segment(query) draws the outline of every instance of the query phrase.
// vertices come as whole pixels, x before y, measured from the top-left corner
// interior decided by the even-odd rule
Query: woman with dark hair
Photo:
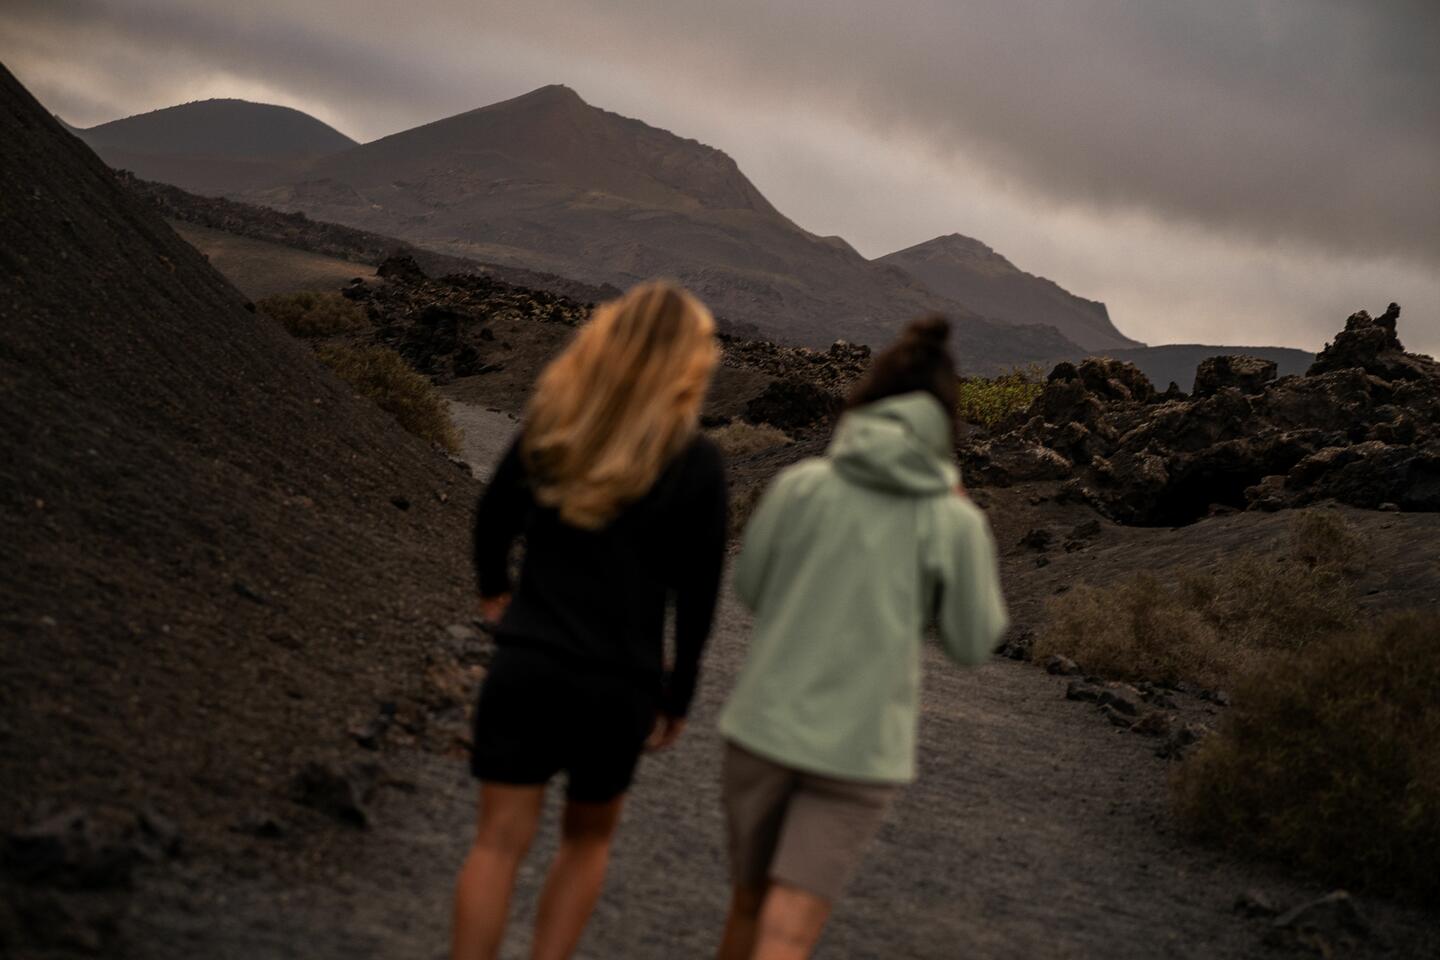
[[[894,344],[877,356],[864,380],[856,387],[826,455],[794,465],[773,481],[748,524],[734,577],[737,593],[756,615],[749,655],[719,722],[726,744],[723,784],[734,890],[720,955],[723,960],[773,960],[808,957],[839,894],[902,785],[914,779],[922,632],[929,621],[937,622],[945,651],[960,664],[984,662],[1007,625],[992,539],[984,514],[962,493],[953,457],[957,380],[944,317],[928,317],[911,324]]]
[[[696,297],[669,283],[647,283],[600,307],[540,376],[518,436],[490,482],[476,511],[474,555],[483,614],[495,624],[498,651],[482,687],[476,711],[471,770],[480,783],[476,835],[457,882],[452,935],[453,960],[486,960],[499,954],[515,877],[537,831],[548,781],[563,771],[567,780],[559,846],[539,900],[531,957],[558,960],[572,955],[601,890],[614,833],[642,748],[666,748],[679,737],[696,687],[701,653],[711,626],[723,566],[727,505],[722,455],[698,430],[699,410],[719,354],[712,314]],[[675,603],[674,663],[663,669],[665,611],[670,595]],[[518,582],[511,584],[510,549],[521,535],[527,544]]]

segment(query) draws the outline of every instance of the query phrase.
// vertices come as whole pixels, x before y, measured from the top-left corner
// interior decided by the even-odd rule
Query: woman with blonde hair
[[[571,956],[600,893],[614,831],[642,749],[666,748],[679,737],[697,680],[701,650],[711,628],[722,568],[726,525],[726,496],[721,454],[698,430],[698,413],[718,356],[711,313],[691,294],[668,283],[649,283],[599,307],[567,348],[541,374],[520,432],[479,502],[473,544],[483,616],[495,624],[498,651],[481,689],[475,719],[471,772],[481,781],[476,837],[456,885],[452,953],[455,960],[496,957],[500,946],[516,871],[535,835],[547,782],[562,770],[568,778],[560,842],[539,902],[532,956],[546,960]],[[675,604],[675,662],[664,669],[664,610],[671,595]],[[513,594],[509,568],[511,547],[523,534],[526,552]]]

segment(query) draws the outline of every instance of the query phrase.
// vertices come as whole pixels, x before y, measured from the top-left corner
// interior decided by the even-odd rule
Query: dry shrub
[[[1269,559],[1247,552],[1228,561],[1212,573],[1183,575],[1178,586],[1185,604],[1201,614],[1224,643],[1246,648],[1264,650],[1298,650],[1337,631],[1353,626],[1359,612],[1351,582],[1342,571],[1331,565],[1313,566],[1289,558]]]
[[[1336,510],[1325,508],[1305,510],[1293,522],[1291,533],[1291,553],[1294,558],[1312,566],[1330,567],[1344,571],[1356,571],[1368,555],[1368,549],[1363,540]]]
[[[764,484],[756,484],[732,490],[730,498],[728,524],[728,538],[733,541],[740,539],[749,520],[766,488]]]
[[[791,443],[790,437],[780,430],[768,424],[752,424],[741,421],[735,421],[706,432],[726,457],[742,457]]]
[[[966,422],[992,426],[1013,412],[1026,410],[1043,390],[1044,373],[1038,366],[1033,365],[1023,369],[1013,369],[1009,372],[993,378],[973,377],[961,378],[958,385],[957,409],[960,417]]]
[[[1440,666],[1440,614],[1406,614],[1361,631],[1336,633],[1294,654],[1271,654],[1244,675],[1218,733],[1206,740],[1174,774],[1173,793],[1177,814],[1193,833],[1210,841],[1291,863],[1330,881],[1385,892],[1407,891],[1440,903]]]
[[[1141,574],[1114,586],[1099,588],[1081,584],[1049,603],[1047,625],[1035,640],[1033,656],[1038,661],[1058,652],[1078,660],[1087,671],[1117,678],[1171,683],[1186,680],[1214,687],[1222,685],[1249,654],[1243,647],[1222,642],[1213,624],[1181,595],[1181,591],[1150,574]]]
[[[1292,555],[1275,559],[1244,552],[1212,570],[1186,569],[1167,582],[1148,572],[1108,587],[1079,586],[1049,602],[1047,624],[1034,645],[1037,660],[1058,652],[1074,659],[1089,671],[1117,678],[1164,682],[1189,681],[1211,687],[1228,686],[1236,675],[1268,651],[1296,651],[1355,625],[1360,613],[1352,584],[1337,562],[1308,562],[1314,550],[1308,517],[1301,514],[1292,528]],[[1359,539],[1337,514],[1331,516],[1343,526],[1326,534],[1326,542]]]
[[[278,321],[293,335],[303,337],[327,336],[363,328],[368,325],[367,314],[363,308],[336,292],[306,292],[271,296],[258,301],[257,307]]]
[[[318,357],[359,394],[371,399],[382,409],[392,414],[406,430],[453,453],[459,451],[459,438],[445,404],[428,379],[416,372],[395,352],[383,347],[356,348],[343,346],[326,346],[317,351]]]

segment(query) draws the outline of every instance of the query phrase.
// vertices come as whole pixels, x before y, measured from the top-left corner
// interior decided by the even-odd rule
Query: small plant
[[[1368,556],[1368,549],[1363,540],[1337,510],[1320,508],[1302,511],[1293,523],[1291,533],[1291,554],[1295,559],[1312,567],[1327,567],[1346,572],[1356,572]]]
[[[257,302],[258,308],[278,321],[293,335],[303,337],[322,337],[364,328],[368,325],[366,312],[362,307],[336,292],[306,292],[271,296]]]
[[[1081,584],[1049,603],[1047,624],[1034,641],[1033,657],[1038,662],[1057,652],[1078,660],[1087,671],[1114,678],[1172,683],[1185,680],[1211,687],[1221,687],[1251,653],[1239,645],[1222,642],[1213,623],[1172,586],[1149,574],[1142,574],[1111,587],[1099,588]]]
[[[1360,615],[1351,580],[1337,562],[1311,562],[1314,521],[1302,513],[1291,527],[1291,557],[1268,558],[1254,553],[1240,553],[1211,570],[1184,569],[1168,583],[1147,572],[1103,589],[1082,584],[1050,602],[1048,623],[1034,644],[1037,660],[1058,652],[1078,661],[1088,670],[1115,678],[1167,682],[1184,680],[1212,687],[1228,686],[1239,673],[1269,651],[1299,651],[1336,633],[1355,627]],[[1327,518],[1323,543],[1359,541],[1357,534],[1336,514]]]
[[[1365,630],[1336,633],[1299,653],[1271,655],[1244,673],[1221,728],[1176,769],[1172,786],[1176,813],[1193,834],[1215,843],[1294,864],[1332,883],[1361,886],[1380,892],[1409,892],[1440,905],[1440,709],[1440,614],[1406,614]]]
[[[372,400],[382,409],[394,415],[402,427],[425,440],[438,444],[454,455],[459,449],[459,438],[444,402],[427,378],[416,372],[395,352],[383,347],[358,348],[343,346],[327,346],[317,350],[317,356],[359,394]]]
[[[741,421],[735,421],[723,426],[706,431],[709,437],[727,458],[745,456],[791,443],[791,438],[774,426],[767,424],[752,424]]]
[[[957,404],[959,416],[966,422],[992,426],[1012,413],[1027,409],[1043,390],[1043,371],[1036,364],[1025,368],[1017,368],[994,378],[970,377],[960,379]]]

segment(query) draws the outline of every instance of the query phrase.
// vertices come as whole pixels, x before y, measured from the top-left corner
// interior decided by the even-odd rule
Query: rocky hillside
[[[1103,303],[1078,297],[1049,280],[1018,269],[1009,260],[979,240],[952,233],[881,257],[876,262],[895,266],[940,295],[960,303],[989,318],[1015,324],[1049,324],[1086,351],[1094,352],[1142,345],[1117,331]]]
[[[444,626],[469,615],[468,519],[477,489],[468,475],[321,368],[309,349],[252,308],[191,246],[116,184],[113,174],[0,68],[0,312],[0,609],[0,773],[8,795],[0,819],[0,950],[16,956],[137,955],[123,931],[145,928],[154,910],[130,911],[125,902],[152,875],[181,876],[193,909],[215,917],[241,863],[251,876],[279,870],[295,878],[345,860],[346,834],[388,779],[347,731],[388,703],[386,718],[419,744],[448,748],[461,727],[462,666],[446,655]],[[143,943],[145,956],[190,955],[172,929],[168,941]]]
[[[312,219],[299,212],[284,213],[273,208],[216,197],[201,196],[164,183],[143,180],[125,171],[117,172],[117,182],[166,219],[212,230],[353,262],[373,268],[392,255],[408,256],[429,275],[482,274],[512,284],[546,290],[583,302],[596,302],[619,295],[620,290],[614,286],[585,284],[547,273],[452,256],[415,246],[397,238]]]
[[[1113,520],[1130,524],[1175,525],[1227,510],[1271,510],[1331,499],[1357,507],[1398,511],[1440,511],[1440,363],[1405,351],[1396,331],[1400,308],[1393,304],[1379,317],[1357,312],[1303,375],[1277,378],[1275,362],[1246,356],[1216,356],[1200,363],[1191,396],[1172,389],[1160,394],[1134,365],[1104,358],[1057,366],[1036,402],[960,450],[968,483],[1001,485],[1036,480],[1062,481],[1065,495],[1087,502]]]
[[[343,296],[364,306],[373,325],[369,330],[340,335],[342,340],[390,347],[455,398],[510,411],[521,410],[542,367],[564,346],[574,328],[587,318],[590,305],[555,291],[509,283],[487,274],[428,277],[413,258],[398,255],[382,262],[373,278],[356,278],[342,289]],[[842,396],[867,368],[870,348],[837,341],[824,351],[723,334],[721,366],[707,402],[706,422],[714,427],[735,420],[770,424],[799,437],[823,431],[840,408]]]
[[[179,105],[105,123],[86,129],[70,129],[113,168],[130,170],[141,177],[166,182],[201,193],[221,193],[250,188],[286,175],[294,164],[355,146],[355,141],[309,115],[292,108],[233,99],[215,99]]]

